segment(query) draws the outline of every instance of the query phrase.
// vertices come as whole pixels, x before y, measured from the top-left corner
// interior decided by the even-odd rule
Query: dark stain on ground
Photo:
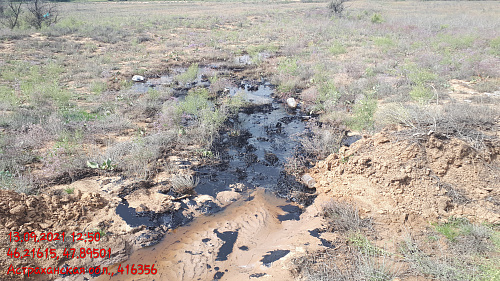
[[[223,276],[225,273],[223,272],[216,272],[214,275],[213,280],[220,280]]]
[[[322,246],[330,248],[335,248],[335,246],[329,241],[320,237],[321,230],[317,229],[313,229],[315,230],[310,230],[308,231],[310,234],[312,236],[319,239],[321,242]]]
[[[278,215],[278,220],[282,222],[284,221],[291,220],[300,220],[300,216],[302,212],[302,210],[300,207],[292,205],[288,204],[290,205],[280,206],[279,207],[284,211],[288,213],[284,215]]]
[[[221,233],[216,228],[214,231],[219,239],[220,239],[225,242],[224,243],[219,249],[219,253],[218,251],[217,255],[216,261],[222,261],[227,260],[228,255],[233,252],[234,243],[236,242],[238,235],[238,231],[226,231]]]
[[[272,263],[282,258],[287,255],[290,251],[291,250],[274,250],[276,251],[272,251],[268,252],[269,254],[262,256],[264,257],[260,260],[265,266],[270,267]]]
[[[248,277],[253,278],[258,278],[268,275],[265,273],[255,273],[253,274],[252,274]]]

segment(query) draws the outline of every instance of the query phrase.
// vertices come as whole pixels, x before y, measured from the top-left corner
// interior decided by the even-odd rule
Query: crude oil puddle
[[[222,233],[218,232],[217,228],[214,231],[219,239],[220,239],[225,242],[224,243],[219,249],[217,256],[216,261],[223,261],[227,260],[228,255],[233,251],[234,243],[236,242],[238,235],[238,231],[226,231]]]
[[[264,257],[260,260],[265,266],[270,267],[272,263],[282,258],[287,255],[290,251],[291,250],[274,250],[276,251],[271,251],[267,253],[269,254],[262,256]]]
[[[166,234],[163,241],[153,247],[143,248],[133,253],[129,259],[121,264],[122,267],[134,264],[154,264],[159,273],[153,277],[157,280],[227,280],[246,280],[260,276],[266,276],[274,280],[292,280],[290,273],[283,266],[297,246],[304,247],[313,243],[318,239],[311,236],[308,231],[321,223],[320,218],[313,214],[302,214],[309,216],[303,221],[297,221],[293,220],[281,222],[277,217],[286,213],[281,207],[289,205],[285,199],[278,198],[263,189],[258,189],[252,193],[252,199],[248,201],[243,198],[235,202],[223,211],[216,214],[197,218],[187,225],[175,229]],[[132,275],[119,275],[114,277],[102,276],[97,280],[152,280],[145,276],[141,279]],[[116,272],[117,265],[109,269]]]
[[[206,194],[212,196],[216,196],[218,192],[230,190],[230,184],[241,183],[250,188],[261,187],[274,191],[279,181],[283,179],[283,166],[287,159],[294,156],[299,145],[298,135],[304,133],[306,129],[302,120],[302,116],[298,110],[291,111],[282,104],[275,101],[270,97],[274,90],[268,85],[260,85],[256,86],[244,85],[244,88],[234,88],[229,91],[231,96],[240,95],[248,101],[252,102],[254,106],[240,112],[232,122],[232,128],[222,135],[213,148],[221,155],[221,163],[217,165],[198,168],[197,172],[200,182],[196,188],[197,194]]]
[[[200,182],[195,189],[198,195],[215,197],[222,191],[236,191],[244,194],[241,199],[231,204],[222,211],[209,216],[202,216],[185,225],[188,219],[178,217],[181,212],[174,214],[157,214],[150,218],[140,218],[130,221],[130,216],[138,217],[125,202],[116,210],[129,225],[144,224],[150,228],[162,224],[171,228],[175,227],[174,220],[181,221],[184,225],[167,233],[162,241],[155,246],[135,251],[122,267],[128,264],[154,264],[158,271],[157,280],[234,280],[273,276],[273,280],[292,280],[288,271],[279,271],[281,268],[273,265],[287,259],[294,245],[309,245],[318,240],[309,234],[308,229],[317,227],[320,218],[310,217],[301,222],[302,209],[289,201],[278,197],[265,190],[276,192],[283,198],[294,199],[292,195],[296,191],[314,193],[282,170],[287,159],[295,156],[300,146],[299,135],[304,134],[306,130],[300,110],[287,108],[272,98],[273,88],[267,83],[242,83],[239,88],[232,88],[229,92],[230,96],[240,96],[253,104],[243,109],[229,121],[228,129],[214,143],[212,151],[220,155],[220,161],[217,165],[198,167],[195,173]],[[149,279],[138,279],[134,276],[119,275],[109,278],[113,280],[151,280]],[[101,276],[99,280],[108,280]],[[245,187],[240,189],[234,186]]]
[[[116,213],[122,217],[127,224],[132,227],[137,227],[143,225],[147,227],[151,227],[159,225],[157,224],[159,223],[153,221],[151,217],[147,216],[141,216],[137,213],[135,208],[129,207],[129,205],[127,201],[125,201],[121,203],[116,207]]]
[[[283,211],[287,212],[287,214],[278,216],[278,220],[282,221],[293,220],[300,220],[300,216],[302,212],[302,210],[300,207],[293,205],[288,204],[288,205],[283,206],[279,206]]]

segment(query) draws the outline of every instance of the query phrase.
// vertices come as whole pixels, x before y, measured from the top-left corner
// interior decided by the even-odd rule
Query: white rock
[[[286,101],[288,106],[291,108],[295,108],[297,107],[297,103],[295,99],[293,98],[288,98]]]
[[[314,179],[308,174],[304,174],[301,178],[301,180],[302,180],[304,184],[310,188],[314,188],[314,187],[316,183]]]
[[[241,196],[240,194],[234,191],[222,191],[217,194],[217,200],[221,206],[225,206],[233,202],[238,200]]]
[[[200,195],[196,197],[195,196],[194,201],[195,201],[199,204],[204,203],[207,201],[214,201],[214,198],[212,196],[206,195]]]
[[[139,75],[135,75],[132,77],[132,81],[137,82],[143,82],[145,78],[143,76]]]

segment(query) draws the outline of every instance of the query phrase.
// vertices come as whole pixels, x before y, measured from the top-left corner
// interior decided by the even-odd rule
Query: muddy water
[[[300,111],[289,109],[272,98],[273,89],[269,84],[261,83],[252,85],[244,83],[239,87],[230,89],[230,96],[240,95],[253,105],[244,109],[229,121],[228,129],[215,143],[212,149],[220,158],[220,164],[211,166],[199,167],[196,171],[196,176],[200,181],[195,190],[200,195],[209,195],[215,198],[220,191],[238,191],[243,195],[241,199],[216,214],[197,218],[192,222],[167,233],[163,241],[154,246],[136,251],[122,266],[136,264],[154,264],[158,271],[157,276],[118,275],[113,277],[101,276],[98,280],[192,280],[231,280],[270,277],[274,280],[292,280],[288,270],[283,269],[287,259],[299,248],[309,245],[320,245],[318,238],[310,233],[321,224],[317,214],[303,213],[303,209],[295,203],[275,196],[272,192],[279,193],[283,198],[294,199],[290,190],[297,188],[310,193],[314,192],[284,173],[283,168],[287,158],[292,157],[296,154],[300,136],[304,133],[305,128]],[[138,219],[126,221],[131,224],[157,225],[165,220],[145,217]],[[134,216],[134,210],[123,204],[118,211],[125,218]],[[235,188],[236,185],[244,188]],[[112,269],[116,272],[117,266]]]
[[[156,276],[120,275],[111,277],[103,276],[98,280],[244,280],[265,276],[271,278],[266,280],[293,280],[286,268],[289,254],[309,245],[317,245],[319,240],[308,233],[320,224],[319,217],[308,213],[303,214],[303,221],[294,220],[280,221],[278,217],[286,214],[282,207],[289,205],[284,199],[278,198],[262,189],[258,189],[245,198],[241,199],[215,215],[197,218],[191,223],[170,232],[161,243],[155,246],[142,249],[134,253],[122,266],[136,264],[154,264],[158,271]],[[116,272],[116,265],[112,270]]]

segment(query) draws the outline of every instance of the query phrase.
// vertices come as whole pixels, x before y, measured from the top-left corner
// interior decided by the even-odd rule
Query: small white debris
[[[288,98],[286,101],[289,107],[291,108],[295,108],[297,107],[297,103],[295,99],[293,98]]]
[[[137,82],[143,82],[145,78],[143,76],[139,75],[135,75],[132,77],[132,81]]]
[[[314,188],[314,187],[316,183],[314,179],[308,174],[304,174],[301,178],[302,182],[308,186],[310,188]]]

